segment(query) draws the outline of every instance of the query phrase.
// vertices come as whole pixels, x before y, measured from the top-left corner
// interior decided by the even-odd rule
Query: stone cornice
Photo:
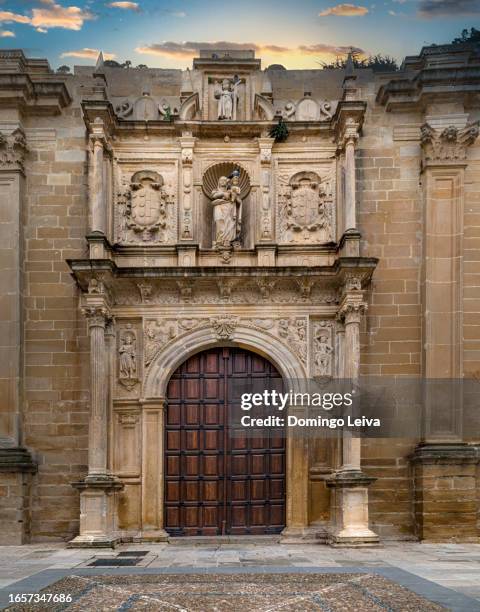
[[[432,102],[437,103],[443,101],[461,100],[478,94],[480,90],[480,65],[478,51],[474,45],[444,45],[424,48],[419,56],[406,58],[401,71],[393,78],[380,86],[376,99],[377,103],[385,106],[387,111],[423,111],[426,105]]]
[[[295,279],[300,277],[314,277],[319,279],[330,279],[337,278],[339,286],[343,286],[347,278],[352,274],[362,279],[362,285],[366,285],[372,276],[378,262],[378,258],[364,257],[339,257],[332,266],[274,266],[270,267],[254,266],[232,266],[227,269],[222,266],[186,267],[118,267],[112,260],[74,260],[68,259],[67,262],[79,284],[84,291],[88,291],[88,282],[92,277],[102,272],[105,282],[116,278],[135,279],[216,279],[220,277],[243,278],[261,278],[270,277]]]
[[[89,131],[98,117],[103,121],[107,137],[122,133],[136,134],[143,133],[147,130],[149,134],[166,134],[182,138],[186,132],[193,138],[202,137],[224,137],[227,129],[229,137],[248,137],[261,139],[263,148],[264,135],[277,123],[278,119],[268,120],[229,121],[227,126],[225,122],[198,119],[192,120],[185,120],[175,116],[169,122],[159,119],[146,121],[119,118],[109,100],[82,100],[82,106],[85,122]],[[315,135],[322,134],[330,138],[343,138],[347,124],[355,123],[359,132],[362,126],[366,107],[365,101],[340,100],[336,108],[335,113],[330,120],[314,121],[297,121],[287,122],[289,131],[301,135]]]
[[[19,108],[24,115],[59,115],[62,109],[71,103],[71,98],[64,82],[53,75],[32,75],[25,73],[17,73],[3,72],[0,63],[0,108]]]

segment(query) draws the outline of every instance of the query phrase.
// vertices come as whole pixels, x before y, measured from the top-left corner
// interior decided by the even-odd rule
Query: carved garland
[[[174,340],[199,328],[212,328],[218,340],[231,340],[235,330],[240,324],[245,327],[264,331],[279,339],[293,351],[305,366],[307,361],[307,317],[249,318],[243,318],[231,315],[226,316],[213,318],[165,319],[147,320],[145,324],[145,365],[148,366],[161,351]]]

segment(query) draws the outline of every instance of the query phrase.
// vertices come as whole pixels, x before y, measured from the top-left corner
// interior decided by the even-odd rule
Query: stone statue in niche
[[[332,332],[331,327],[324,322],[320,322],[314,325],[314,375],[322,377],[328,377],[332,376],[332,357],[333,349],[331,337]]]
[[[120,339],[118,351],[119,357],[119,382],[129,390],[131,390],[138,382],[136,342],[136,334],[131,325],[129,324],[124,332],[120,334]]]
[[[239,184],[239,172],[235,169],[229,177],[223,176],[219,178],[217,188],[213,190],[211,195],[213,210],[214,235],[213,248],[220,250],[228,250],[239,245],[242,219],[242,200],[240,196],[241,190]]]
[[[167,198],[163,188],[163,179],[158,173],[151,171],[139,171],[132,176],[131,183],[130,201],[128,202],[125,215],[127,227],[140,235],[143,241],[147,241],[151,240],[153,234],[166,227],[167,217]]]
[[[328,202],[329,198],[319,176],[312,172],[301,172],[294,175],[285,187],[280,198],[280,233],[282,241],[306,243],[317,242],[328,242],[332,240],[332,226]]]
[[[238,94],[238,88],[241,82],[241,80],[236,74],[233,80],[226,78],[220,83],[216,82],[215,85],[214,96],[218,101],[217,118],[220,120],[231,120],[235,121],[237,118]]]

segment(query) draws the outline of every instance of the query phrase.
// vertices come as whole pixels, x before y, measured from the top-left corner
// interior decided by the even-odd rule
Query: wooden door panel
[[[222,533],[243,534],[255,534],[279,532],[283,529],[285,518],[285,441],[282,435],[267,436],[259,429],[254,437],[246,437],[243,430],[234,432],[229,430],[228,411],[239,408],[239,397],[225,397],[229,379],[253,382],[254,390],[260,392],[268,388],[282,389],[281,377],[268,361],[259,356],[240,349],[223,349],[219,348],[197,354],[186,361],[175,373],[169,383],[165,435],[165,529],[173,535],[214,535]]]

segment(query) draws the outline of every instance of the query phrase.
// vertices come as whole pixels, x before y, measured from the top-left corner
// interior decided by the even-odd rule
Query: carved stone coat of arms
[[[151,171],[141,171],[136,173],[132,176],[131,185],[130,204],[127,210],[127,227],[141,234],[143,240],[149,240],[152,234],[157,231],[166,227],[167,217],[167,203],[165,194],[163,190],[163,179],[158,173]]]
[[[331,239],[331,221],[325,195],[319,177],[313,172],[302,172],[292,177],[283,194],[283,205],[281,211],[281,237],[288,242],[309,242],[314,241],[325,242]]]

